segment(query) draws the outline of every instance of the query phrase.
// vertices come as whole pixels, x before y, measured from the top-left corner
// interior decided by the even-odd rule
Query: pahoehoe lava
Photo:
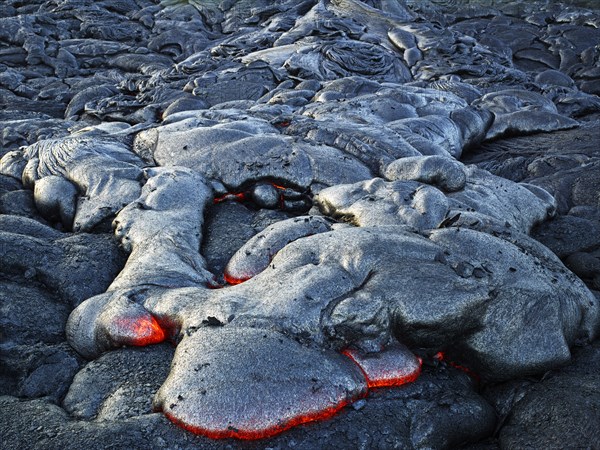
[[[593,2],[390,0],[6,0],[0,7],[0,392],[1,448],[377,448],[596,448],[600,403],[600,168],[600,9]]]

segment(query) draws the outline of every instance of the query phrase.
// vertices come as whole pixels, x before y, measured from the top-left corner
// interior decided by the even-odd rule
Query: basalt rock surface
[[[598,404],[598,334],[600,330],[600,194],[599,177],[600,12],[593,3],[517,2],[346,0],[263,1],[135,0],[7,0],[0,7],[0,381],[1,448],[430,448],[595,447]]]

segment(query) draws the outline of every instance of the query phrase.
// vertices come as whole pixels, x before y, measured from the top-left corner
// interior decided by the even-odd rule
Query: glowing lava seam
[[[165,416],[171,421],[182,428],[195,434],[204,436],[213,439],[223,439],[232,438],[244,440],[257,440],[272,437],[296,426],[316,421],[326,420],[332,417],[349,404],[352,403],[349,401],[343,401],[338,404],[321,411],[295,417],[273,427],[261,430],[246,430],[230,427],[226,430],[207,430],[202,428],[189,425],[174,417],[167,412],[164,412]]]
[[[455,368],[464,372],[475,380],[479,382],[480,378],[478,374],[474,372],[469,368],[454,362],[447,359],[444,353],[440,351],[440,352],[436,353],[433,358],[439,361],[445,361],[451,366]]]

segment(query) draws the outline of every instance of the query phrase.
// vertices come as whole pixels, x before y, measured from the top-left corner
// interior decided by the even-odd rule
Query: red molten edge
[[[228,193],[218,197],[214,197],[213,202],[215,204],[223,202],[229,200],[240,201],[244,201],[246,198],[246,194],[242,192],[238,193]]]
[[[236,285],[244,282],[251,278],[250,277],[246,278],[236,278],[231,276],[226,273],[224,273],[224,279],[228,284],[232,285]]]
[[[188,424],[168,411],[162,411],[168,419],[178,426],[192,433],[214,439],[226,439],[255,440],[269,438],[274,436],[294,427],[312,422],[330,419],[349,404],[368,395],[369,389],[376,388],[400,386],[416,380],[420,376],[422,360],[403,347],[391,347],[381,352],[374,354],[367,354],[351,349],[346,349],[342,353],[351,359],[362,371],[367,382],[367,389],[355,398],[343,400],[337,404],[321,410],[299,415],[278,423],[270,427],[245,429],[232,427],[225,429],[208,429]]]
[[[405,349],[399,349],[392,347],[381,352],[372,354],[365,354],[357,350],[351,349],[347,349],[341,352],[353,361],[362,371],[366,379],[368,388],[371,389],[376,388],[397,387],[415,381],[419,376],[421,372],[422,360]]]
[[[133,318],[119,318],[117,324],[122,334],[122,343],[127,345],[138,346],[145,346],[162,342],[165,340],[166,334],[155,319],[150,315]]]
[[[167,418],[175,424],[192,433],[205,436],[212,439],[223,439],[232,438],[244,440],[255,440],[267,438],[274,436],[294,427],[311,422],[325,420],[329,419],[351,402],[345,400],[338,404],[320,411],[294,417],[270,428],[245,430],[232,427],[222,430],[209,430],[187,424],[165,411],[164,413]]]

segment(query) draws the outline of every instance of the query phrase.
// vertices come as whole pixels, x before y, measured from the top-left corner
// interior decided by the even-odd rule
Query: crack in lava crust
[[[475,381],[480,382],[482,378],[470,368],[452,361],[447,358],[444,352],[440,351],[433,356],[434,359],[440,362],[445,362],[456,369],[461,370],[475,380]]]

